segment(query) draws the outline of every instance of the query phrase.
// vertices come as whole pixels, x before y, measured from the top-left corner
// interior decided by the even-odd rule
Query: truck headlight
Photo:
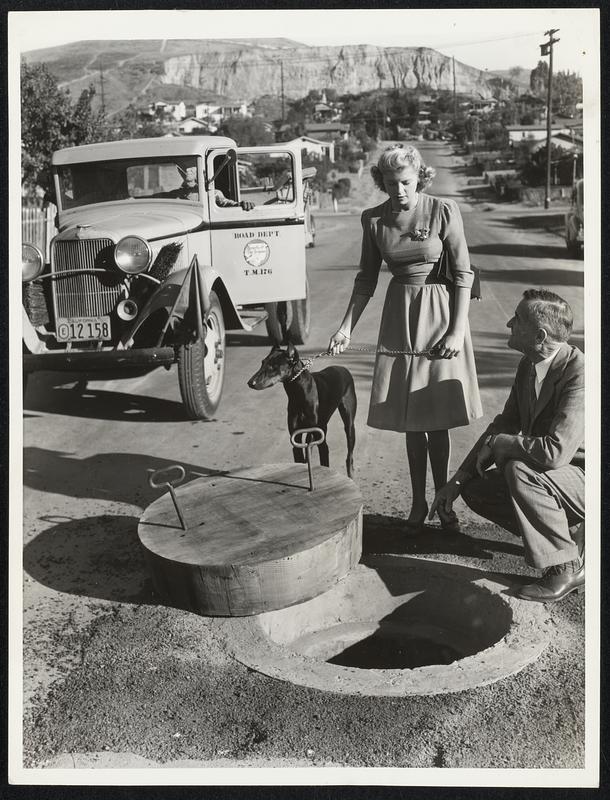
[[[129,274],[137,274],[142,272],[147,269],[151,262],[152,258],[152,251],[147,241],[137,236],[127,236],[120,240],[114,248],[114,256],[117,266],[123,271]]]
[[[22,282],[29,282],[37,278],[42,272],[44,268],[44,258],[40,249],[34,245],[30,244],[22,244]]]

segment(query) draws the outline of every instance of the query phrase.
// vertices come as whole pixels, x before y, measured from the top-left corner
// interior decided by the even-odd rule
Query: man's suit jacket
[[[460,469],[469,474],[474,474],[477,454],[488,434],[509,434],[509,458],[523,461],[540,471],[555,469],[571,463],[584,469],[584,356],[579,349],[566,343],[562,343],[543,382],[532,415],[530,411],[530,377],[531,361],[525,356],[519,364],[514,383],[504,409],[493,421],[468,454]]]

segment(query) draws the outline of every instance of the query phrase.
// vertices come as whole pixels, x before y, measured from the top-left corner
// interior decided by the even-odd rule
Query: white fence
[[[49,260],[49,248],[50,242],[56,232],[55,225],[55,220],[56,208],[52,203],[43,208],[26,205],[22,206],[22,242],[33,244],[40,248],[47,261]]]

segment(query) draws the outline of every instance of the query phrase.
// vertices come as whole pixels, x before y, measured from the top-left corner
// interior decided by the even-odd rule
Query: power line
[[[464,47],[500,41],[506,41],[538,36],[540,33],[529,33],[486,39],[482,39],[459,43],[448,42],[431,47],[427,46],[409,47],[382,47],[374,45],[365,45],[387,54],[397,54],[409,50],[436,50],[443,47]],[[320,64],[321,60],[319,56],[306,56],[286,57],[282,55],[281,58],[270,56],[264,62],[260,59],[252,60],[243,59],[238,62],[241,66],[271,67],[283,64]],[[237,51],[211,51],[204,54],[207,59],[226,57],[228,61],[213,60],[197,63],[197,67],[212,68],[234,67],[235,63],[235,55]],[[376,60],[379,56],[379,52],[362,55],[361,60]],[[341,46],[337,45],[338,52],[337,57],[347,48],[358,48],[358,45],[347,45]],[[180,56],[168,56],[166,60],[179,57]],[[485,72],[475,67],[471,68],[481,72]],[[332,58],[329,53],[328,58]],[[133,60],[137,62],[137,58]]]

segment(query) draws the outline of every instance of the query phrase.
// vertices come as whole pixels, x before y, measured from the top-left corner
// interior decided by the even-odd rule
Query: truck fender
[[[145,304],[135,323],[122,337],[119,348],[130,348],[139,329],[150,316],[161,309],[167,311],[168,319],[160,338],[161,343],[168,329],[180,324],[190,310],[194,310],[200,319],[204,318],[209,306],[210,291],[214,290],[219,298],[227,328],[244,328],[243,323],[225,285],[217,271],[208,265],[200,265],[195,255],[189,267],[172,272],[161,284]]]

